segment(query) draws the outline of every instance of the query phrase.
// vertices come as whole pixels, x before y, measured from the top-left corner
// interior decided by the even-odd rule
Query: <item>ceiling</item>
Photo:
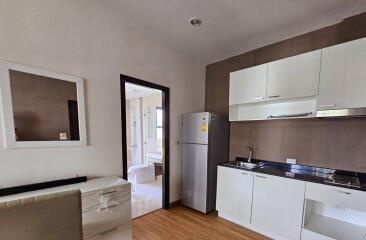
[[[118,4],[121,10],[121,16],[127,26],[143,32],[154,38],[167,47],[201,63],[208,64],[291,37],[339,22],[344,18],[366,11],[366,0],[121,0],[109,2],[114,5]],[[200,17],[204,23],[199,27],[194,27],[189,24],[189,19],[193,17]]]
[[[161,90],[159,90],[142,86],[129,83],[126,83],[125,86],[125,95],[127,100],[130,100],[139,98],[144,97],[157,95],[161,95],[162,94]]]

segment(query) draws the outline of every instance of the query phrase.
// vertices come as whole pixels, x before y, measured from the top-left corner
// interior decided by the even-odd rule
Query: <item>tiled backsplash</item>
[[[254,157],[260,159],[282,162],[286,162],[286,158],[296,158],[298,164],[310,165],[355,171],[366,172],[366,118],[351,118],[347,119],[301,119],[279,120],[264,121],[242,122],[232,122],[230,129],[230,161],[237,156],[248,156],[248,151],[245,146],[250,145],[254,147]]]

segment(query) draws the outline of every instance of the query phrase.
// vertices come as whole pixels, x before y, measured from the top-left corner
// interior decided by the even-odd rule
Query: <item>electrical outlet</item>
[[[292,158],[287,158],[287,163],[292,164],[296,164],[296,159]]]

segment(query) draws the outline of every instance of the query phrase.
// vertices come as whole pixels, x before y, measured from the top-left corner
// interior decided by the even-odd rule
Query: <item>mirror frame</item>
[[[60,147],[83,146],[87,146],[85,112],[84,89],[84,82],[83,78],[55,72],[38,68],[0,60],[0,82],[2,114],[5,148],[29,148],[52,147]],[[76,83],[78,108],[79,126],[80,141],[75,141],[68,140],[62,141],[16,141],[13,110],[11,92],[10,77],[9,70],[21,71],[22,72],[58,79]]]

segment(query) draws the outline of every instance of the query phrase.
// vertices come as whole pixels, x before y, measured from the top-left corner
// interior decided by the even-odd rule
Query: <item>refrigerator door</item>
[[[205,213],[207,212],[207,191],[208,165],[207,167],[208,161],[208,145],[196,144],[183,144],[182,174],[182,204],[189,207]]]
[[[210,114],[207,112],[204,112],[200,113],[194,113],[184,114],[183,117],[183,143],[191,143],[204,144],[208,144],[208,134],[209,130]]]

